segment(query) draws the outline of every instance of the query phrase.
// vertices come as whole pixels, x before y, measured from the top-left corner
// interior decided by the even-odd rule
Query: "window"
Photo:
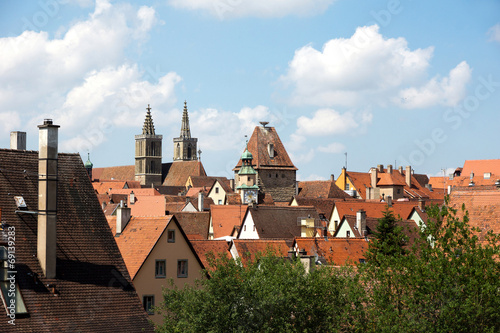
[[[222,201],[220,198],[218,201],[218,205],[222,205]]]
[[[366,262],[366,260],[364,259],[359,259],[359,261],[361,264],[365,264]]]
[[[175,243],[175,230],[168,230],[167,233],[167,238],[169,243]]]
[[[347,231],[346,232],[346,237],[350,237],[350,230],[349,230]]]
[[[217,186],[215,189],[215,193],[218,194],[219,193],[219,189]]]
[[[400,189],[397,189],[397,194],[400,194]]]
[[[154,313],[153,309],[154,305],[154,295],[143,295],[143,306],[145,310],[149,315],[153,315]]]
[[[177,277],[180,278],[187,278],[188,276],[188,260],[186,259],[180,259],[179,261],[178,259],[177,272]]]
[[[155,269],[155,278],[165,278],[166,276],[166,260],[162,259],[164,260],[156,260]]]
[[[345,190],[349,190],[350,189],[350,185],[351,184],[347,183],[345,185]]]

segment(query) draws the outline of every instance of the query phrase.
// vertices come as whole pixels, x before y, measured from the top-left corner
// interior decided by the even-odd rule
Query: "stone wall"
[[[271,194],[274,201],[282,202],[286,202],[290,201],[295,194],[296,190],[296,170],[281,170],[279,168],[275,169],[266,169],[257,171],[258,175],[258,184],[260,191]]]

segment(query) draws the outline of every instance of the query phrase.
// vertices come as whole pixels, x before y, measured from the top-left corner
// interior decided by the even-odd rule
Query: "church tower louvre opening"
[[[151,106],[148,104],[145,120],[143,125],[142,134],[135,136],[135,180],[140,182],[141,185],[152,186],[156,186],[161,185],[162,177],[162,135],[156,135],[153,120],[151,113]]]
[[[198,160],[197,141],[199,140],[196,138],[192,138],[191,135],[189,122],[189,118],[187,106],[187,102],[185,100],[184,105],[180,135],[179,137],[173,139],[174,147],[174,161],[192,161]]]

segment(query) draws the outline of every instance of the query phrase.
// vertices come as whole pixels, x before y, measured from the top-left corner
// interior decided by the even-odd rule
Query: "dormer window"
[[[274,146],[273,144],[269,143],[268,144],[268,151],[270,158],[274,158],[275,157]]]

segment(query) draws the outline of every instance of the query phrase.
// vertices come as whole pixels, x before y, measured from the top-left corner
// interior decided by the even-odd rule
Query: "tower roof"
[[[155,131],[153,121],[151,114],[151,109],[149,104],[148,104],[146,116],[143,127],[143,135],[155,135]]]
[[[84,163],[84,167],[88,169],[89,168],[93,168],[93,164],[90,160],[90,153],[88,153],[88,160]]]
[[[187,102],[185,100],[184,105],[184,107],[182,119],[182,125],[180,134],[180,138],[191,138],[189,122],[189,119],[187,106]]]

